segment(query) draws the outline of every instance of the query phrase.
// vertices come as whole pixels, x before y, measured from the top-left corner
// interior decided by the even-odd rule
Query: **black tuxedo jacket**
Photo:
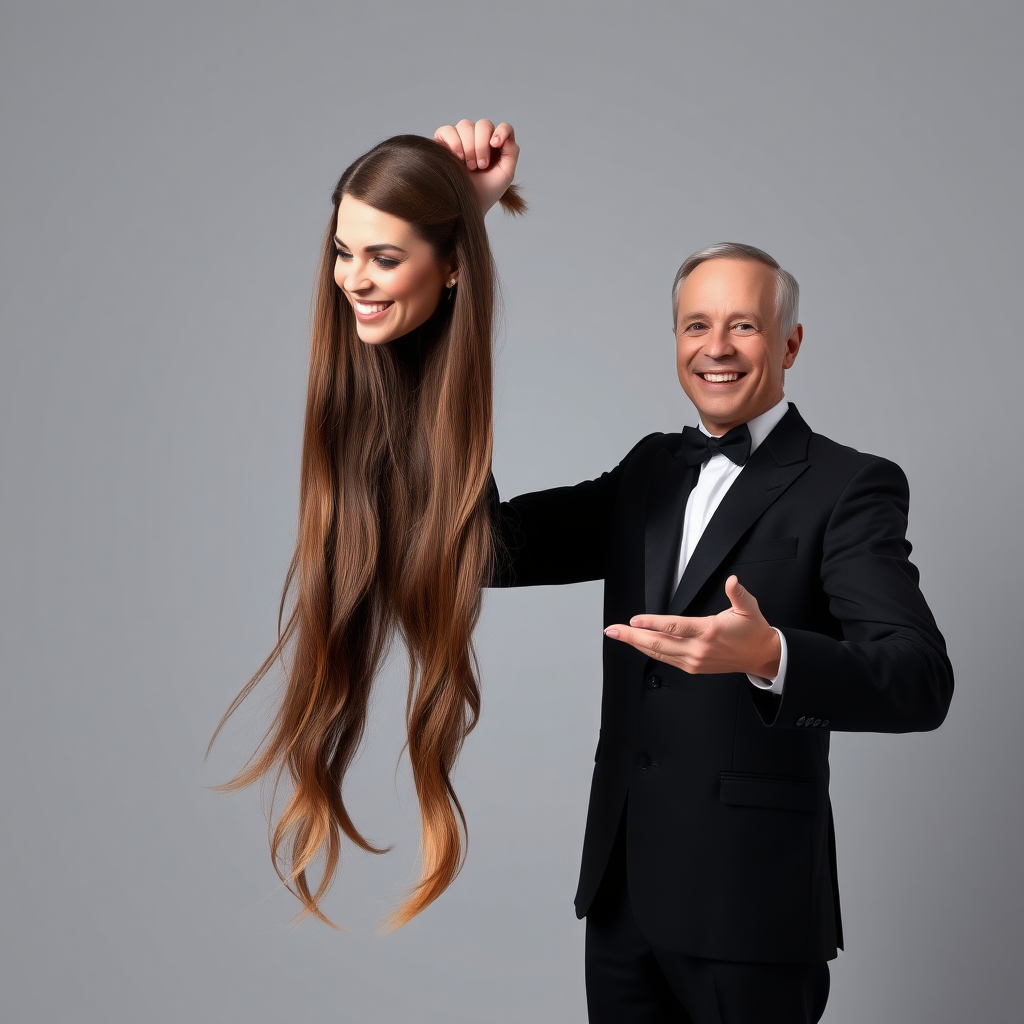
[[[624,810],[629,890],[637,922],[652,944],[695,956],[753,962],[808,962],[832,959],[842,942],[828,764],[830,730],[898,732],[933,729],[945,719],[954,684],[942,637],[920,591],[907,540],[908,484],[898,466],[813,434],[793,405],[751,457],[710,521],[673,594],[671,590],[687,497],[699,474],[679,456],[680,434],[650,434],[631,450],[616,468],[595,480],[520,496],[494,507],[499,587],[605,580],[604,623],[625,622],[640,612],[703,616],[728,608],[723,585],[732,572],[757,599],[765,618],[787,637],[788,665],[782,697],[757,690],[743,674],[693,675],[651,659],[622,642],[604,639],[602,714],[576,908],[584,917],[597,891]]]

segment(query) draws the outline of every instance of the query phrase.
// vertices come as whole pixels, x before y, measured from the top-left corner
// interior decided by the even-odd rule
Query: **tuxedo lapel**
[[[667,606],[678,561],[682,527],[687,499],[697,479],[697,467],[691,467],[680,457],[676,448],[662,447],[654,460],[645,519],[645,611],[650,614],[663,614]]]
[[[712,517],[691,556],[678,587],[670,602],[668,614],[682,615],[703,585],[744,534],[808,467],[806,452],[810,431],[792,404],[787,413],[753,454]]]

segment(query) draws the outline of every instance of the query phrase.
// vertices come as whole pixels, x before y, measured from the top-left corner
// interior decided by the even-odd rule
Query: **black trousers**
[[[624,814],[613,852],[586,924],[586,982],[590,1024],[816,1024],[825,1010],[830,984],[828,963],[798,964],[744,963],[710,960],[652,947],[637,927],[630,902],[626,877]]]

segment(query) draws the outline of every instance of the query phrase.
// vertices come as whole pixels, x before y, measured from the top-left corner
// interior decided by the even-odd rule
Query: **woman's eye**
[[[377,265],[383,269],[392,269],[400,265],[400,261],[395,259],[379,256],[374,259]]]
[[[755,326],[747,322],[743,322],[735,325],[735,330],[740,330],[746,332],[755,331]]]
[[[338,249],[336,252],[337,258],[344,261],[348,261],[352,259],[352,253]]]

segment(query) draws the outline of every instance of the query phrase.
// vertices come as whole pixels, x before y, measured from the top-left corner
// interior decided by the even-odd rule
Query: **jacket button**
[[[658,675],[651,675],[647,680],[647,688],[653,691],[658,689],[662,684]]]
[[[829,726],[829,720],[827,719],[823,719],[821,723],[821,727],[825,728]]]
[[[798,728],[805,724],[806,718],[802,716],[796,720],[795,724]]]
[[[653,763],[647,753],[640,753],[637,757],[637,767],[641,770],[645,771],[652,767]]]
[[[814,727],[819,727],[822,725],[822,721],[820,718],[816,718],[812,723]]]

